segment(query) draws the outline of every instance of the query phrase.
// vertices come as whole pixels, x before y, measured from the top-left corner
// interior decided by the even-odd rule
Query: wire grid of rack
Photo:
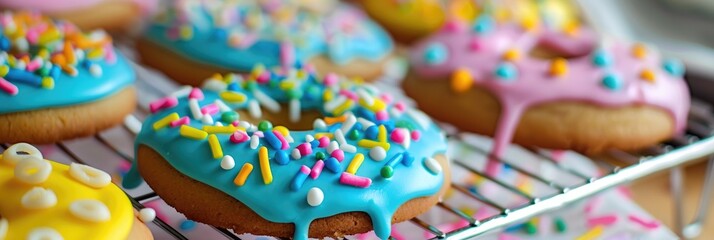
[[[541,161],[548,162],[565,174],[573,175],[576,180],[567,184],[552,181],[530,170],[524,169],[512,163],[515,159],[494,159],[521,174],[552,189],[550,194],[537,196],[522,190],[509,183],[488,175],[465,163],[470,159],[452,158],[452,168],[460,168],[495,184],[526,200],[521,206],[509,207],[471,190],[465,185],[453,182],[452,189],[474,201],[496,209],[498,213],[487,217],[478,219],[457,208],[446,203],[438,203],[436,208],[468,222],[468,226],[450,231],[443,230],[421,217],[409,220],[412,224],[433,234],[434,239],[465,239],[483,235],[492,231],[504,228],[512,224],[524,221],[537,215],[558,209],[602,191],[660,171],[681,166],[698,160],[714,152],[714,138],[710,138],[714,124],[714,115],[706,108],[693,108],[702,110],[693,110],[690,116],[689,127],[685,135],[645,150],[637,155],[615,150],[610,151],[595,162],[606,170],[606,174],[599,176],[585,173],[562,165],[545,151],[537,149],[529,149],[530,153],[538,157]],[[128,163],[133,162],[132,152],[121,149],[118,145],[125,144],[113,142],[101,134],[97,134],[89,141],[94,141]],[[142,96],[151,95],[158,97],[168,94],[162,87],[148,81],[137,81],[137,87]],[[131,136],[135,136],[140,119],[148,113],[145,108],[140,107],[134,115],[128,118],[122,129]],[[82,146],[72,146],[63,141],[55,145],[74,162],[87,163],[78,153]],[[675,207],[680,215],[677,231],[687,230],[684,235],[690,237],[697,233],[696,229],[703,219],[703,215],[698,216],[688,229],[682,227],[681,208],[681,198]],[[144,204],[159,198],[153,191],[133,196],[127,193],[136,209],[144,208]],[[157,217],[153,223],[169,235],[177,239],[189,239],[183,233]],[[221,235],[229,239],[242,239],[230,230],[212,227]],[[681,174],[672,174],[675,191],[681,191]],[[487,156],[488,149],[469,145],[472,150]],[[700,209],[707,206],[708,191],[702,196]],[[450,138],[460,139],[464,137],[459,132],[450,132]],[[0,144],[3,151],[9,144]],[[144,102],[149,101],[145,98],[139,100]],[[714,182],[708,177],[707,182]]]

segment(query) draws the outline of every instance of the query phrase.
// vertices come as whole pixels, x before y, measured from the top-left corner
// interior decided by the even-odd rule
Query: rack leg
[[[700,235],[702,229],[708,217],[714,183],[714,156],[710,157],[707,163],[707,169],[703,186],[702,187],[701,193],[695,217],[691,222],[682,229],[682,236],[687,239],[691,239],[695,238]]]
[[[684,223],[683,196],[683,181],[682,171],[683,171],[681,166],[677,166],[670,170],[670,189],[672,194],[674,206],[674,225],[675,233],[682,237],[683,233],[682,232]]]

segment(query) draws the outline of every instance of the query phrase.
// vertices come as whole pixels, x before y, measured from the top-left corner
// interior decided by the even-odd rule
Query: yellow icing
[[[0,215],[9,222],[9,229],[4,239],[25,239],[32,230],[39,227],[49,227],[60,233],[64,239],[104,239],[108,240],[119,239],[126,239],[131,229],[135,217],[132,206],[126,195],[116,186],[112,184],[100,189],[96,189],[83,184],[73,179],[69,174],[69,166],[51,161],[52,171],[48,179],[43,183],[36,185],[23,183],[14,178],[14,166],[0,160]],[[70,213],[69,205],[76,200],[91,199],[100,201],[106,205],[112,217],[107,222],[95,223],[79,219]],[[57,204],[47,209],[29,210],[22,207],[21,200],[24,194],[34,187],[41,187],[52,190],[57,197]]]

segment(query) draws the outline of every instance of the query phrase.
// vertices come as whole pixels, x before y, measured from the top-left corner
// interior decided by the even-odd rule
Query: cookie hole
[[[540,45],[539,46],[534,48],[529,52],[529,56],[539,59],[550,60],[561,58],[566,59],[572,59],[581,57],[587,55],[587,53],[583,54],[570,54],[560,51],[556,50],[552,48]]]
[[[280,111],[276,113],[263,109],[261,119],[253,118],[247,110],[239,110],[240,120],[249,122],[257,126],[260,122],[266,120],[271,122],[273,126],[283,126],[287,127],[291,131],[301,131],[312,130],[315,119],[321,118],[324,116],[321,113],[315,110],[308,110],[302,111],[300,116],[300,120],[296,122],[289,121],[289,106],[282,104]]]

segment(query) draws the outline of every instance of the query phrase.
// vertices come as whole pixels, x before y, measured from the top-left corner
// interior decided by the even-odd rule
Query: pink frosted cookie
[[[531,146],[558,149],[573,149],[592,154],[610,148],[636,149],[663,141],[684,130],[690,101],[687,85],[683,78],[684,68],[680,61],[663,59],[656,50],[646,45],[607,41],[599,42],[592,31],[582,28],[563,33],[536,29],[513,24],[498,24],[487,17],[480,17],[471,27],[448,23],[445,29],[418,44],[409,56],[413,67],[403,85],[407,94],[416,99],[421,109],[439,119],[452,123],[464,130],[494,136],[493,156],[499,156],[510,142]]]

